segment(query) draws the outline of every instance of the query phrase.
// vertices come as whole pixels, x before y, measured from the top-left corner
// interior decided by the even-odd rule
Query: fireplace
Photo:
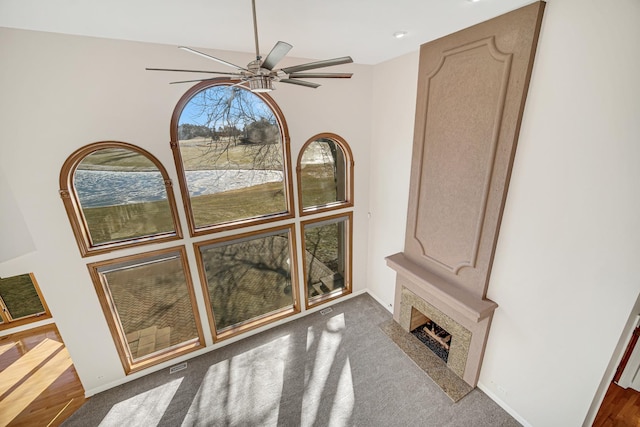
[[[451,337],[448,341],[447,360],[442,362],[444,366],[471,387],[476,387],[484,350],[493,313],[497,306],[495,302],[475,295],[452,285],[412,262],[402,253],[387,257],[387,264],[397,272],[395,304],[394,305],[394,320],[407,334],[429,321],[436,324]],[[425,347],[424,352],[431,351]]]
[[[412,319],[410,329],[411,334],[413,335],[442,360],[446,363],[448,359],[452,335],[434,321],[428,318],[414,308],[412,308]],[[414,317],[421,319],[418,321],[414,321]]]

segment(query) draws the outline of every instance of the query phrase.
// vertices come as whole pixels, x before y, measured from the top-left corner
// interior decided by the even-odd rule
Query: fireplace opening
[[[440,358],[446,363],[448,362],[449,350],[451,342],[452,336],[444,329],[431,320],[410,331],[415,336]]]

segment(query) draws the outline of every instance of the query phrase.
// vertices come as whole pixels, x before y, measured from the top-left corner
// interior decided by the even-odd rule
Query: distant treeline
[[[224,126],[216,130],[205,125],[185,124],[178,125],[178,140],[187,140],[199,137],[215,140],[226,137],[232,137],[237,138],[244,143],[274,143],[279,141],[279,130],[277,125],[262,118],[262,119],[248,124],[241,130],[234,126]]]
[[[213,138],[217,136],[217,132],[215,130],[203,125],[185,124],[181,124],[178,128],[178,139],[182,140],[186,140],[196,138],[196,137]]]

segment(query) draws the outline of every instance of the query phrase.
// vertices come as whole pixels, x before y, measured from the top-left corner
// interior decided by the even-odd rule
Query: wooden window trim
[[[353,188],[354,176],[354,162],[352,152],[346,140],[334,133],[325,132],[316,135],[307,140],[300,150],[297,161],[296,168],[297,190],[299,209],[299,213],[301,217],[335,210],[354,206],[354,192]],[[345,185],[346,201],[339,201],[317,206],[303,207],[302,198],[302,156],[309,145],[320,139],[328,139],[337,144],[342,151],[345,158]]]
[[[44,313],[32,315],[14,320],[12,320],[5,314],[4,310],[5,306],[3,301],[0,301],[0,315],[3,321],[0,325],[0,331],[9,329],[53,318],[47,304],[43,296],[39,286],[33,273],[29,273],[30,278],[33,285],[43,307]]]
[[[228,339],[301,312],[300,305],[298,273],[298,263],[295,230],[294,224],[280,226],[227,236],[220,238],[194,243],[194,251],[196,256],[202,291],[207,309],[207,315],[214,343]],[[216,328],[212,305],[209,293],[207,278],[201,251],[201,247],[213,244],[228,243],[238,240],[272,234],[286,230],[289,234],[290,269],[293,306],[284,308],[249,320],[228,328],[220,332]]]
[[[307,278],[306,271],[303,271],[303,280],[305,307],[309,309],[352,293],[352,273],[353,225],[353,213],[351,211],[329,216],[324,216],[300,222],[302,250],[302,263],[303,269],[307,267],[306,257],[305,226],[311,224],[322,222],[328,222],[339,219],[345,219],[347,229],[345,235],[348,240],[345,246],[347,252],[345,255],[345,272],[344,279],[345,283],[342,290],[323,295],[309,299]]]
[[[281,110],[275,101],[268,95],[264,93],[252,93],[261,99],[273,112],[279,127],[282,140],[284,186],[286,190],[285,198],[287,211],[248,218],[200,227],[196,227],[184,168],[179,146],[178,131],[179,120],[183,110],[193,97],[200,92],[211,87],[232,85],[238,83],[222,76],[202,82],[189,89],[179,100],[172,115],[170,127],[170,134],[171,140],[170,145],[173,155],[189,230],[191,236],[195,237],[214,233],[222,231],[238,229],[256,225],[260,225],[293,218],[295,217],[291,166],[290,141],[287,123]]]
[[[229,230],[223,237],[193,243],[207,316],[214,344],[300,313],[303,285],[306,310],[352,293],[352,257],[353,211],[327,215],[326,212],[353,207],[354,160],[350,147],[342,137],[332,133],[321,133],[314,136],[303,145],[297,161],[297,193],[294,193],[293,184],[290,139],[284,114],[276,103],[268,94],[255,93],[273,112],[280,131],[286,211],[196,228],[178,140],[178,123],[183,109],[197,93],[211,87],[236,83],[226,78],[216,78],[196,85],[187,91],[179,100],[172,115],[170,126],[170,144],[175,164],[190,236],[196,237]],[[72,153],[63,165],[60,175],[60,194],[82,257],[91,256],[143,245],[184,239],[182,232],[171,181],[164,166],[149,152],[132,144],[115,141],[101,141],[84,146]],[[206,347],[202,325],[185,247],[179,246],[113,258],[86,264],[126,376],[158,364]],[[109,148],[122,148],[141,154],[151,161],[162,175],[174,225],[174,232],[164,233],[94,245],[73,182],[75,171],[82,160],[95,151]],[[179,253],[198,336],[177,345],[134,359],[130,351],[111,292],[99,269],[106,266],[141,260],[170,253]],[[207,245],[229,242],[249,238],[257,238],[279,232],[288,232],[292,305],[247,320],[218,332],[208,289],[205,269],[200,248]],[[342,219],[346,225],[345,264],[344,287],[340,290],[308,300],[306,277],[301,281],[299,276],[306,266],[304,227],[309,224]],[[329,139],[341,148],[345,163],[345,200],[306,208],[302,207],[301,179],[300,175],[302,154],[310,144],[319,139]],[[36,283],[36,289],[49,316],[37,316],[36,321],[52,317]],[[298,253],[297,230],[301,230],[302,259]],[[18,322],[0,324],[0,329],[16,326]],[[315,214],[313,219],[302,220],[296,219]],[[295,208],[295,194],[298,198],[298,209]],[[280,224],[269,225],[278,220]]]
[[[183,237],[175,200],[172,183],[167,172],[159,160],[146,150],[129,143],[114,141],[101,141],[84,146],[77,150],[69,156],[63,165],[60,175],[60,194],[82,257],[90,256],[110,252],[117,249],[133,247],[154,243],[173,241]],[[134,151],[144,156],[153,163],[161,174],[164,182],[174,226],[174,231],[136,238],[131,238],[97,245],[92,243],[89,230],[73,182],[73,177],[78,166],[83,159],[96,151],[109,148],[119,148]]]
[[[110,259],[93,263],[87,265],[106,320],[126,375],[145,369],[149,367],[205,347],[204,337],[195,295],[194,288],[187,259],[187,254],[184,246],[179,246],[159,250]],[[99,272],[99,268],[106,266],[134,261],[176,252],[179,252],[188,292],[191,304],[198,337],[141,358],[135,362],[129,351],[125,332],[121,329],[121,324],[110,290]]]

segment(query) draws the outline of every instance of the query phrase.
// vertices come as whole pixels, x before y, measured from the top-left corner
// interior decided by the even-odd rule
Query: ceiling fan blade
[[[348,63],[354,62],[350,56],[343,57],[326,60],[303,64],[295,66],[284,68],[281,70],[287,74],[314,69]]]
[[[200,70],[194,70],[176,69],[154,68],[145,68],[145,70],[158,71],[182,72],[201,73],[217,74],[224,75],[235,75],[239,76],[243,75],[241,73],[225,72],[208,71]]]
[[[261,65],[261,67],[270,70],[272,70],[275,65],[292,49],[292,45],[282,41],[278,41],[274,46]]]
[[[190,52],[208,59],[213,60],[217,62],[230,67],[235,68],[241,71],[250,71],[245,68],[239,66],[223,60],[209,55],[190,48],[188,47],[180,46],[179,48],[186,51]]]
[[[298,72],[289,74],[289,78],[351,78],[354,73],[296,73]]]
[[[179,84],[184,83],[199,82],[213,80],[217,78],[213,77],[211,78],[205,78],[201,79],[187,80],[170,82],[169,84]],[[231,79],[234,80],[236,79]]]
[[[284,83],[288,83],[312,88],[316,88],[322,85],[319,84],[300,80],[290,79],[280,79],[280,82]]]

